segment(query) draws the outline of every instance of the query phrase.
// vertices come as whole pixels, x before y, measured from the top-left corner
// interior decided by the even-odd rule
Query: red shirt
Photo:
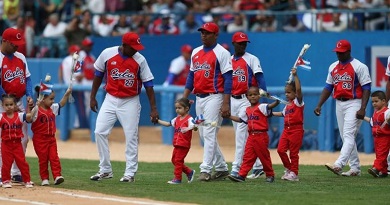
[[[384,127],[381,127],[385,121],[386,117],[388,117],[389,113],[389,108],[387,107],[384,108],[378,111],[374,111],[373,115],[370,121],[371,121],[370,123],[372,127],[372,135],[375,137],[383,136],[390,137],[390,125],[386,123],[385,122]]]
[[[33,116],[33,120],[32,124],[31,129],[35,136],[36,135],[45,135],[54,136],[56,132],[56,123],[55,118],[56,116],[59,112],[59,104],[55,102],[50,108],[46,110],[41,107],[39,107],[36,116]]]
[[[188,115],[182,119],[181,120],[181,116],[178,116],[171,121],[171,123],[174,128],[173,146],[176,147],[176,146],[181,147],[190,148],[191,146],[192,134],[192,130],[186,131],[188,132],[182,133],[181,130],[185,127],[189,127],[191,124],[192,117],[189,115]]]
[[[22,113],[14,112],[14,116],[10,119],[4,111],[1,116],[0,120],[1,132],[1,139],[3,140],[7,140],[19,138],[23,138],[23,130],[22,132],[23,122],[26,114]]]
[[[259,103],[255,106],[250,106],[246,108],[247,121],[248,127],[248,132],[259,131],[268,131],[268,118],[267,116],[272,112],[267,108],[268,104],[263,103],[261,104]]]
[[[89,54],[90,55],[86,55],[83,62],[82,69],[85,79],[89,80],[93,80],[94,78],[94,71],[95,73],[94,64],[95,60],[96,60],[94,56]]]
[[[282,112],[284,116],[284,124],[285,126],[298,125],[303,125],[303,120],[304,114],[303,116],[304,107],[304,103],[299,104],[297,98],[295,98],[295,99],[285,106]]]

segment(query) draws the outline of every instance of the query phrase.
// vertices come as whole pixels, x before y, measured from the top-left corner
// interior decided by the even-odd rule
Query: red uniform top
[[[335,99],[339,98],[358,99],[362,98],[362,86],[371,83],[371,78],[367,66],[356,59],[351,59],[349,63],[342,64],[338,61],[337,61],[330,65],[327,80],[325,82],[334,86],[333,96]]]
[[[372,128],[372,134],[374,137],[378,137],[383,136],[390,137],[390,125],[386,123],[385,123],[383,127],[381,127],[385,121],[385,119],[389,118],[390,112],[389,108],[388,107],[384,107],[384,108],[378,111],[374,111],[372,118],[370,120],[370,124]]]
[[[33,117],[33,121],[31,127],[31,129],[34,135],[43,135],[54,136],[56,132],[56,123],[55,119],[56,115],[58,115],[60,111],[60,107],[58,103],[54,103],[50,108],[46,110],[41,107],[39,107],[37,112]]]
[[[176,77],[173,84],[176,85],[181,86],[185,85],[187,77],[189,73],[189,70],[190,66],[187,62],[185,65],[185,67]]]
[[[25,114],[23,113],[14,112],[14,116],[11,118],[7,117],[7,115],[4,111],[0,117],[1,135],[1,139],[4,140],[16,139],[19,138],[19,139],[23,138],[23,133],[22,129],[23,125],[23,121],[25,121]]]
[[[82,69],[85,79],[89,80],[93,80],[94,78],[94,71],[95,71],[94,67],[94,63],[96,59],[93,55],[89,54],[87,55],[86,55],[83,62]]]
[[[218,43],[214,48],[203,48],[203,46],[198,47],[193,50],[191,58],[191,64],[190,71],[194,71],[193,87],[194,85],[193,94],[219,93],[223,93],[224,89],[224,80],[222,74],[232,70],[230,56],[229,52]]]
[[[246,94],[250,86],[258,86],[255,76],[256,73],[263,73],[260,63],[259,59],[253,55],[246,52],[243,56],[237,58],[233,54],[232,59],[232,66],[233,70],[232,79],[232,95],[239,95]]]
[[[1,85],[4,90],[6,94],[15,94],[18,99],[24,96],[26,92],[26,78],[30,76],[30,73],[27,66],[26,59],[24,55],[16,51],[13,55],[7,55],[7,56],[0,52],[1,78]]]
[[[248,125],[248,132],[261,131],[263,132],[268,131],[268,120],[267,116],[272,112],[268,108],[268,104],[264,103],[260,104],[259,102],[256,106],[250,106],[246,108],[246,115],[247,117],[246,121]]]
[[[119,46],[104,49],[96,60],[94,65],[95,69],[101,72],[105,72],[107,77],[107,82],[105,88],[108,93],[113,96],[120,98],[130,97],[138,95],[141,91],[142,86],[142,82],[150,81],[154,79],[146,60],[144,56],[137,52],[131,57],[122,56],[123,54],[119,52]]]
[[[181,116],[177,116],[177,117],[171,120],[171,124],[174,128],[173,146],[176,147],[176,146],[181,147],[190,148],[191,146],[192,134],[192,130],[190,130],[184,133],[181,132],[182,128],[187,127],[193,126],[192,120],[193,118],[189,115],[188,115],[182,119],[181,120]]]
[[[282,112],[282,113],[284,116],[284,125],[286,126],[299,125],[303,125],[303,121],[304,113],[303,114],[304,108],[304,104],[303,100],[301,104],[300,105],[297,99],[296,97],[295,99],[285,106]]]

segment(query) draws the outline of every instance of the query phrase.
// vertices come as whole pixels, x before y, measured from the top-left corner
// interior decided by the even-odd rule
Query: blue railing
[[[337,127],[335,112],[335,100],[329,99],[323,104],[321,116],[316,117],[313,112],[323,88],[321,87],[302,87],[303,93],[305,97],[305,129],[312,129],[317,130],[318,140],[318,147],[320,151],[327,151],[331,152],[335,150],[334,146],[336,141],[339,136],[334,134]],[[157,101],[160,117],[160,118],[168,121],[175,117],[174,102],[176,98],[176,94],[183,92],[183,87],[175,86],[169,86],[167,87],[159,85],[154,87],[156,96],[160,95],[159,97],[160,101]],[[62,108],[58,121],[57,127],[60,131],[60,139],[64,141],[69,139],[73,121],[70,117],[71,106],[66,106]],[[373,153],[373,141],[371,133],[371,129],[368,123],[363,122],[360,132],[363,136],[364,150],[365,153]],[[173,128],[169,127],[162,127],[162,143],[169,145],[172,143],[173,132]],[[91,141],[95,142],[94,132],[96,121],[97,113],[91,112],[89,117],[91,134],[90,135]],[[268,87],[268,91],[274,95],[284,97],[284,87]],[[53,88],[56,92],[58,97],[62,96],[68,86],[57,84]],[[96,97],[99,105],[101,105],[103,101],[105,93],[103,90],[99,90]],[[79,91],[90,91],[90,86],[85,86],[75,85],[72,90]],[[277,123],[276,124],[280,131],[283,129],[283,118],[276,118]],[[368,105],[366,113],[367,116],[371,116],[372,110],[372,106]],[[144,107],[148,107],[150,103],[142,103]],[[141,95],[145,95],[145,90],[143,90]],[[374,88],[378,90],[379,88]]]

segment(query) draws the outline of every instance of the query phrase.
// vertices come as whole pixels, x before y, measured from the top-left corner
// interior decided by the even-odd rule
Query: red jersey
[[[301,104],[300,105],[297,99],[296,97],[295,99],[285,106],[282,112],[282,113],[284,117],[284,125],[286,126],[299,125],[303,125],[304,109],[304,104],[303,100]]]
[[[18,138],[23,138],[23,131],[22,126],[23,128],[23,123],[25,120],[25,113],[22,113],[14,112],[14,116],[10,119],[4,111],[0,117],[1,135],[1,139],[4,140],[8,140]]]
[[[228,51],[219,44],[215,44],[217,45],[213,48],[203,48],[203,46],[198,47],[193,50],[191,58],[191,64],[190,71],[194,71],[193,88],[194,86],[193,92],[194,94],[219,93],[223,93],[224,89],[224,80],[222,74],[232,70],[230,55]]]
[[[137,52],[132,57],[128,57],[124,56],[119,50],[119,46],[104,49],[95,62],[94,66],[96,70],[106,73],[107,81],[105,88],[108,93],[116,97],[121,98],[130,97],[138,95],[141,91],[142,86],[142,82],[150,81],[154,79],[146,60],[144,56]]]
[[[384,108],[378,111],[374,111],[372,118],[370,120],[370,124],[372,128],[372,134],[374,137],[378,137],[383,136],[390,137],[390,125],[386,123],[384,124],[385,120],[386,119],[390,117],[390,111],[388,107],[384,107]],[[383,123],[384,125],[382,128]]]
[[[85,78],[85,79],[89,80],[93,80],[94,78],[94,71],[95,71],[94,67],[94,63],[96,59],[92,54],[87,54],[84,59],[83,61],[82,70],[83,74]]]
[[[337,61],[330,65],[327,80],[325,82],[334,86],[333,96],[335,99],[339,98],[358,99],[362,98],[362,86],[371,83],[371,79],[368,68],[367,66],[356,59],[352,59],[349,63],[342,64],[338,61]]]
[[[255,78],[255,74],[260,72],[261,73],[263,72],[260,63],[259,59],[255,56],[246,52],[243,56],[237,58],[233,54],[232,59],[232,66],[233,70],[232,79],[232,95],[239,95],[246,94],[249,87],[254,86],[258,87],[258,84]]]
[[[182,133],[181,130],[182,128],[187,127],[193,126],[192,120],[193,118],[189,115],[188,115],[182,119],[181,120],[181,116],[177,116],[177,117],[171,120],[171,124],[174,128],[173,146],[175,147],[177,146],[181,147],[190,148],[191,146],[192,134],[192,130],[186,131],[188,132]]]
[[[246,108],[246,112],[248,128],[248,132],[261,131],[268,131],[268,120],[267,115],[268,117],[271,112],[272,111],[268,109],[268,104],[264,103],[260,104],[259,102],[258,104],[254,106],[250,106]]]
[[[37,112],[36,113],[33,117],[33,121],[31,127],[31,129],[34,135],[41,135],[45,136],[46,135],[50,136],[54,136],[56,132],[56,124],[55,119],[56,115],[58,115],[60,111],[60,106],[58,103],[54,103],[50,108],[46,110],[45,108],[39,107]]]
[[[13,55],[5,55],[0,52],[1,78],[1,85],[4,90],[6,94],[15,94],[18,99],[24,96],[26,92],[26,77],[30,77],[30,73],[28,69],[26,59],[24,55],[16,51]]]

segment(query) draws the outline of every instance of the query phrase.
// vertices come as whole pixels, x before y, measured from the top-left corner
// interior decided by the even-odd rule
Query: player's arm
[[[62,98],[59,103],[60,107],[64,107],[65,106],[72,91],[72,88],[68,87],[68,88],[65,93],[63,97]]]
[[[232,70],[230,70],[221,75],[224,77],[224,86],[223,103],[221,109],[222,116],[230,116],[230,102],[232,86]]]
[[[156,124],[158,122],[159,116],[156,105],[154,89],[153,88],[153,82],[151,79],[150,81],[144,82],[143,83],[144,86],[148,97],[151,111],[150,115],[152,123]]]
[[[364,119],[366,107],[367,106],[371,91],[371,83],[368,83],[362,86],[363,93],[361,101],[361,108],[357,111],[356,116],[357,119]]]
[[[294,81],[296,89],[296,96],[299,104],[303,103],[302,102],[303,97],[301,89],[301,84],[297,73],[297,69],[292,67],[291,72],[294,78]]]
[[[183,94],[183,98],[188,98],[189,94],[190,94],[194,87],[193,85],[194,79],[194,72],[192,71],[190,71],[186,81],[185,88]]]
[[[333,90],[333,85],[329,84],[326,84],[326,85],[323,90],[320,96],[320,99],[318,103],[316,108],[315,108],[314,112],[318,117],[321,113],[321,108],[324,102],[328,99],[331,94]]]
[[[367,122],[370,122],[370,119],[372,118],[365,116],[363,120]]]
[[[104,74],[105,73],[97,70],[95,70],[95,75],[93,81],[90,97],[90,107],[92,111],[97,112],[98,106],[98,104],[96,100],[96,95],[99,88],[103,80]]]
[[[168,127],[172,126],[171,125],[171,123],[169,122],[158,119],[157,123],[158,121],[158,124]]]
[[[229,116],[229,119],[236,122],[241,123],[246,123],[246,121],[245,121],[239,117],[237,116]]]
[[[25,118],[26,122],[31,123],[33,120],[33,118],[36,114],[38,110],[38,106],[34,106],[32,110],[30,111],[29,107],[28,109],[27,107],[26,120]],[[38,102],[37,103],[38,105]]]
[[[281,112],[272,112],[272,115],[278,117],[283,117],[283,113]]]
[[[388,80],[386,84],[386,101],[387,103],[390,99],[390,77],[389,75]]]
[[[270,110],[271,110],[280,104],[280,102],[281,101],[277,100],[273,102],[269,104],[268,103],[267,109]]]

